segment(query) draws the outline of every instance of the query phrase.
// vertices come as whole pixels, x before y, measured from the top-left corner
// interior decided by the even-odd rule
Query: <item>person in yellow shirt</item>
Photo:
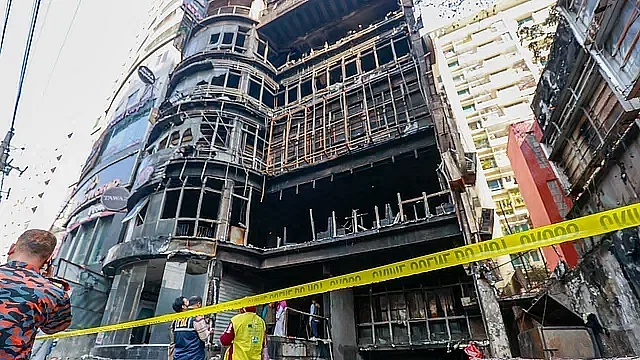
[[[221,345],[228,347],[223,360],[269,360],[267,345],[266,326],[264,320],[256,314],[256,307],[247,307],[240,310],[240,313],[232,318],[230,324],[220,338]]]

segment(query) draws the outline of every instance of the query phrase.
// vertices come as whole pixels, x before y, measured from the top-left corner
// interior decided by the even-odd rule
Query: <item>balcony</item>
[[[506,146],[508,142],[508,136],[505,136],[494,139],[489,139],[489,143],[492,148],[497,147]]]

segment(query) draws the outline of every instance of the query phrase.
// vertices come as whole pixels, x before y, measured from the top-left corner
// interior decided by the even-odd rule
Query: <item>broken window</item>
[[[260,40],[258,40],[257,55],[261,58],[263,59],[266,58],[266,53],[267,45],[264,41]]]
[[[291,103],[297,101],[298,99],[298,85],[296,84],[294,85],[290,85],[288,89],[287,94],[288,102],[286,103]]]
[[[165,136],[160,142],[158,146],[158,151],[162,150],[166,148],[168,143],[168,136]]]
[[[212,45],[217,45],[220,39],[220,33],[215,33],[210,36],[210,41],[208,42]]]
[[[177,146],[179,143],[180,138],[180,134],[178,131],[174,131],[170,136],[170,145],[173,147]]]
[[[226,32],[223,34],[222,41],[222,47],[227,47],[233,44],[234,37],[235,33],[231,32]]]
[[[357,67],[356,60],[354,59],[347,62],[345,62],[345,77],[348,78],[357,75],[358,72]]]
[[[262,100],[263,104],[270,108],[274,109],[274,96],[272,92],[272,91],[265,87],[263,91],[262,98]]]
[[[326,70],[321,72],[320,72],[316,74],[315,81],[315,87],[316,91],[324,90],[327,86],[327,77]]]
[[[400,58],[406,55],[410,52],[410,48],[409,43],[407,38],[401,38],[403,39],[396,40],[393,44],[395,53],[397,58]]]
[[[380,65],[381,66],[390,62],[394,60],[393,52],[390,44],[388,44],[377,49],[377,53],[378,61]]]
[[[182,202],[180,206],[180,210],[179,215],[180,218],[195,218],[197,215],[198,206],[200,195],[200,190],[195,190],[192,189],[188,190],[184,190],[183,195]]]
[[[239,30],[236,36],[235,46],[236,44],[235,50],[239,52],[243,52],[245,51],[245,47],[247,36],[248,36],[249,28],[241,27],[239,27]]]
[[[182,136],[181,145],[189,143],[193,140],[193,137],[191,129],[186,129]]]
[[[180,190],[168,190],[165,194],[163,209],[161,216],[161,219],[168,219],[175,218],[177,213],[178,203],[179,200]]]
[[[248,95],[258,100],[260,100],[261,96],[261,91],[262,85],[261,80],[252,76],[250,76],[249,83]]]
[[[226,81],[226,86],[230,88],[238,89],[239,87],[240,82],[241,78],[241,73],[238,71],[234,70],[230,70],[228,74],[227,83]]]
[[[218,69],[220,68],[212,70],[212,74],[211,85],[224,87],[225,83],[225,79],[227,74],[227,70],[225,69]]]
[[[361,60],[361,66],[362,72],[368,72],[373,70],[377,68],[376,63],[375,57],[372,51],[368,51],[367,53],[363,53],[360,60]]]
[[[313,92],[311,79],[307,79],[302,82],[300,86],[301,98],[305,98],[307,96],[311,95]]]
[[[336,63],[330,68],[329,73],[330,85],[331,85],[342,82],[343,78],[342,68],[341,63]]]
[[[283,90],[282,90],[278,92],[276,99],[276,106],[282,106],[286,105],[285,95],[285,91]]]

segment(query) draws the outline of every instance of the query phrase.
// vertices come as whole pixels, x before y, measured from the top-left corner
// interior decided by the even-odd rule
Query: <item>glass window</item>
[[[148,122],[146,117],[144,115],[136,114],[128,117],[116,124],[113,128],[109,139],[105,142],[104,149],[102,156],[108,156],[113,154],[128,147],[139,143],[143,138],[146,132]]]
[[[471,94],[470,93],[470,92],[468,88],[465,89],[457,91],[457,93],[459,96],[463,96]]]
[[[138,95],[140,90],[138,89],[128,97],[126,107],[127,109],[136,103]]]
[[[174,131],[170,136],[170,145],[173,147],[177,146],[179,143],[180,138],[180,134],[178,131]]]
[[[71,259],[72,262],[76,264],[85,264],[85,262],[91,246],[91,242],[94,231],[97,221],[96,220],[82,225],[82,228],[74,242],[75,242],[75,247],[73,256]]]
[[[353,61],[346,62],[345,65],[345,72],[346,78],[348,78],[357,75],[358,72],[357,67],[356,60],[351,60]]]
[[[274,108],[274,97],[273,93],[269,89],[265,87],[264,91],[263,89],[262,100],[263,104],[264,104],[270,108]]]
[[[113,221],[113,217],[104,217],[99,219],[98,227],[95,234],[93,243],[91,247],[91,251],[88,258],[87,263],[89,265],[99,264],[102,259],[102,253],[103,247],[105,240],[109,235],[109,229]]]
[[[448,64],[448,67],[451,68],[459,66],[459,62],[457,60],[455,61],[454,61]]]
[[[191,129],[186,129],[182,136],[181,145],[184,144],[190,143],[193,139],[193,137]]]
[[[236,39],[236,47],[244,48],[246,40],[247,35],[246,34],[238,33]]]
[[[465,113],[466,114],[472,113],[476,111],[476,108],[474,104],[472,104],[463,107],[463,110]]]
[[[498,180],[493,180],[487,181],[487,183],[489,187],[492,191],[497,191],[502,189],[502,179],[496,179]]]

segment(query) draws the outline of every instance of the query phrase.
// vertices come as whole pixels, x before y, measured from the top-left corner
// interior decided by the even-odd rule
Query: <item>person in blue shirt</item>
[[[172,324],[172,330],[174,334],[175,347],[173,360],[205,360],[206,354],[206,344],[210,334],[208,325],[204,316],[199,316],[190,318],[177,320]],[[194,296],[189,299],[189,304],[188,309],[196,309],[202,307],[202,298],[198,296]]]

